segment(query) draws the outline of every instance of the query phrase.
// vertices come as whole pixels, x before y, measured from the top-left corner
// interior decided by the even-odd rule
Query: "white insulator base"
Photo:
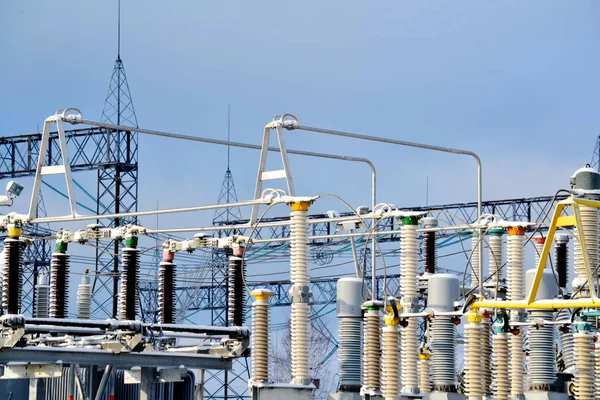
[[[528,375],[531,390],[551,390],[556,380],[556,373],[555,369],[556,359],[556,354],[554,344],[554,326],[550,325],[543,326],[529,329],[528,334],[529,349],[528,364]],[[530,312],[529,320],[533,321],[537,319],[552,320],[553,316],[553,311],[541,311],[538,310]]]
[[[482,361],[481,374],[485,383],[483,383],[484,389],[485,394],[491,394],[492,375],[491,364],[491,349],[492,345],[491,340],[491,322],[489,318],[483,318],[482,323],[483,327],[481,337],[482,345],[482,355],[481,353]]]
[[[402,225],[400,234],[401,238],[400,247],[400,290],[403,297],[416,298],[418,293],[418,250],[417,229],[417,225]]]
[[[363,337],[365,342],[363,348],[364,353],[363,386],[361,391],[365,393],[372,393],[381,389],[381,358],[382,354],[381,347],[381,323],[380,312],[377,310],[368,310],[364,315],[364,335]]]
[[[600,388],[600,343],[596,342],[594,346],[595,350],[594,350],[595,372],[594,370],[595,376],[595,389]],[[600,399],[600,391],[596,390],[595,393],[595,399],[598,400]]]
[[[562,360],[564,364],[566,372],[572,372],[575,366],[574,353],[574,348],[573,329],[570,325],[568,333],[559,332],[561,355]],[[557,313],[556,320],[558,321],[571,320],[571,313],[569,309],[562,309]]]
[[[338,353],[339,365],[340,387],[343,388],[353,387],[358,388],[361,386],[362,368],[362,318],[341,317],[339,321],[339,344]]]
[[[436,317],[432,319],[429,330],[431,335],[432,355],[432,382],[435,390],[446,391],[451,391],[455,390],[456,386],[456,327],[448,317]]]
[[[268,361],[269,347],[269,306],[268,301],[258,300],[252,304],[252,333],[251,337],[252,343],[252,381],[267,381],[269,377],[269,365]]]
[[[77,319],[91,319],[91,305],[92,301],[91,284],[79,284],[77,294]]]
[[[574,382],[575,400],[590,400],[594,398],[594,359],[593,354],[594,350],[593,339],[593,335],[589,332],[580,332],[573,334],[575,344],[574,348],[575,354],[575,364],[576,368]]]
[[[309,352],[308,348],[309,336],[309,317],[310,311],[308,303],[293,303],[291,307],[291,359],[292,383],[301,384],[310,384],[309,365]]]
[[[399,327],[396,325],[387,325],[382,328],[382,378],[381,391],[383,396],[386,400],[396,398],[400,393],[400,372],[398,367],[400,359],[400,351],[399,347],[400,343]]]
[[[36,288],[36,305],[35,309],[37,318],[49,318],[50,293],[50,289],[49,285],[37,285]]]
[[[522,331],[516,335],[511,334],[509,338],[509,344],[511,357],[510,358],[509,369],[510,369],[509,373],[511,384],[511,398],[521,398],[525,391],[524,366],[523,336]]]
[[[431,392],[431,361],[423,359],[419,361],[419,389],[421,394],[426,394]]]
[[[508,340],[509,342],[508,334],[504,333],[498,333],[493,336],[493,350],[492,354],[493,360],[493,377],[492,392],[494,400],[508,400],[510,395],[509,364],[509,356],[510,358]]]
[[[401,332],[401,371],[402,393],[419,393],[418,370],[418,343],[418,328],[416,319],[411,319],[408,325]]]
[[[465,393],[468,400],[482,400],[484,393],[484,382],[480,375],[481,365],[481,361],[482,343],[481,338],[483,325],[479,323],[469,323],[464,326],[465,346],[464,373],[465,385]]]

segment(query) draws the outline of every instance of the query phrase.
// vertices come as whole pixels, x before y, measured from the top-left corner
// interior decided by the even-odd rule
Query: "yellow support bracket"
[[[557,222],[557,226],[560,227],[572,227],[576,225],[576,218],[573,214],[573,216],[562,216],[558,218]]]

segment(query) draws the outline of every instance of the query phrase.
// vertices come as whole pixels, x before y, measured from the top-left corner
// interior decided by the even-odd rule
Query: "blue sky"
[[[474,150],[481,155],[484,167],[484,199],[494,199],[552,194],[558,188],[566,185],[571,172],[590,160],[600,125],[598,105],[600,58],[598,47],[600,4],[594,1],[418,2],[303,2],[301,6],[272,1],[256,2],[122,1],[122,55],[141,127],[225,139],[227,106],[232,106],[232,140],[259,144],[263,127],[276,113],[295,113],[303,124]],[[87,118],[99,119],[116,53],[116,2],[31,1],[0,4],[0,94],[1,135],[33,132],[44,118],[59,108],[78,106]],[[475,164],[467,158],[304,133],[289,133],[288,147],[366,157],[375,161],[379,172],[379,200],[406,206],[424,204],[426,175],[430,184],[429,200],[435,204],[475,200]],[[140,209],[155,208],[157,198],[164,207],[216,202],[226,164],[225,148],[143,137],[140,144]],[[369,172],[363,165],[291,157],[298,194],[338,193],[354,206],[369,202]],[[255,151],[233,149],[231,166],[241,200],[252,197],[258,157]],[[173,216],[164,225],[196,225],[208,222],[212,215],[202,215],[193,220],[183,216]],[[75,176],[90,190],[95,190],[95,173]],[[318,209],[343,208],[339,204],[323,201]],[[24,199],[17,206],[26,208]]]

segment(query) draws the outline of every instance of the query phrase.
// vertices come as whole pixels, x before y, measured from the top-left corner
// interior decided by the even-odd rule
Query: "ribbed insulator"
[[[418,325],[416,319],[411,319],[408,325],[401,330],[401,371],[402,393],[418,393],[419,389],[418,374],[418,349],[419,342]]]
[[[498,333],[493,336],[493,379],[492,392],[494,400],[508,400],[510,395],[509,364],[509,359],[508,334],[504,333]]]
[[[479,287],[480,277],[478,276],[481,263],[481,260],[479,255],[479,251],[480,239],[479,235],[475,233],[472,237],[471,244],[470,263],[471,261],[471,272],[472,276],[471,283],[472,287]]]
[[[159,289],[158,294],[159,316],[159,322],[162,324],[171,324],[175,322],[176,290],[176,266],[173,262],[164,261],[160,263],[159,272]]]
[[[594,346],[595,350],[594,351],[594,358],[595,368],[594,372],[595,376],[595,388],[600,388],[600,343],[596,342]],[[600,391],[596,390],[595,391],[595,399],[598,400],[600,399]]]
[[[492,376],[491,363],[491,322],[490,318],[484,316],[482,323],[483,327],[481,335],[482,347],[482,351],[481,355],[482,359],[481,370],[482,379],[484,380],[484,391],[486,395],[491,393]]]
[[[511,393],[511,397],[516,398],[520,398],[523,394],[525,390],[524,369],[523,334],[524,333],[520,332],[517,335],[511,334],[509,338],[509,344],[511,356],[509,365],[510,369]]]
[[[21,305],[21,297],[23,281],[22,275],[23,253],[24,242],[22,240],[8,237],[4,242],[5,273],[3,283],[3,306],[7,311],[8,314],[19,314]]]
[[[535,250],[535,266],[537,267],[539,264],[544,245],[544,241],[540,243],[537,239],[534,244]],[[546,264],[544,264],[544,269],[546,266]]]
[[[293,303],[291,307],[291,352],[292,382],[299,384],[306,383],[310,380],[309,369],[309,351],[308,347],[309,335],[309,319],[310,311],[308,302],[299,302],[293,297]],[[307,211],[291,211],[291,245],[290,254],[292,291],[304,289],[308,290],[309,283],[308,264],[308,234]]]
[[[507,241],[507,300],[521,300],[525,297],[524,288],[524,275],[523,262],[524,258],[523,249],[523,235],[509,235]]]
[[[139,250],[131,247],[125,247],[122,251],[122,266],[121,279],[120,302],[120,311],[119,315],[121,320],[135,320],[136,318],[138,306],[138,296],[137,296],[139,277]]]
[[[554,262],[560,288],[567,288],[568,280],[568,243],[557,243],[555,247],[555,258]]]
[[[252,379],[256,381],[267,381],[269,378],[269,344],[270,340],[269,329],[269,304],[268,300],[256,300],[252,305],[252,333],[251,337],[252,343]]]
[[[490,235],[488,239],[489,247],[490,250],[489,255],[489,273],[493,276],[492,281],[501,281],[505,279],[506,273],[506,268],[502,268],[503,266],[503,253],[502,236],[498,235]]]
[[[598,222],[598,208],[581,205],[579,207],[582,225],[581,228],[584,231],[585,243],[588,253],[588,259],[591,270],[593,271],[596,265],[598,265],[598,245],[599,241]],[[574,266],[576,278],[587,279],[585,269],[585,265],[583,261],[583,256],[579,240],[577,239],[574,244]],[[575,231],[576,237],[577,235],[577,231]]]
[[[568,331],[567,333],[561,332],[559,333],[561,353],[561,357],[563,361],[566,370],[570,370],[575,367],[574,352],[574,346],[573,331],[571,325],[567,326]],[[556,320],[560,321],[571,320],[571,315],[569,309],[562,309],[557,313]]]
[[[70,257],[67,253],[56,252],[52,254],[51,263],[50,292],[50,310],[49,312],[50,318],[67,318],[68,316],[69,279],[70,265]]]
[[[400,392],[400,371],[398,367],[400,359],[400,342],[399,325],[385,325],[382,329],[382,384],[381,388],[382,394],[385,399],[396,399]]]
[[[87,274],[82,277],[82,282],[78,285],[77,296],[77,319],[91,319],[91,308],[92,298],[91,287],[88,274]]]
[[[228,275],[228,320],[232,326],[242,326],[245,321],[246,300],[244,278],[246,271],[246,262],[240,257],[235,257],[233,256],[229,258]]]
[[[447,392],[456,390],[456,378],[455,374],[456,354],[456,327],[448,317],[436,317],[431,320],[430,329],[432,352],[432,380],[434,390],[439,391]]]
[[[436,234],[435,231],[428,231],[423,234],[424,261],[424,268],[425,272],[433,274],[436,271],[437,261]]]
[[[406,298],[417,298],[418,264],[418,252],[417,229],[417,225],[407,225],[401,225],[400,261],[401,267],[400,286],[401,294]]]
[[[593,335],[589,332],[579,332],[573,334],[574,338],[575,363],[576,367],[574,383],[575,400],[590,400],[594,398],[594,361],[593,352],[594,348],[593,339]]]
[[[364,370],[363,388],[367,391],[381,390],[381,366],[380,361],[382,353],[381,348],[381,318],[379,310],[369,310],[364,313],[364,333],[363,337],[365,342],[363,347],[364,355],[363,359],[364,365],[363,372]]]
[[[340,385],[340,389],[347,391],[353,391],[355,392],[360,390],[362,373],[362,326],[363,324],[361,318],[342,317],[339,321],[339,346],[338,350]]]
[[[35,317],[40,318],[48,318],[49,316],[50,287],[48,283],[48,277],[45,273],[38,276],[38,282],[36,286],[36,296]]]
[[[484,393],[484,382],[481,378],[480,372],[481,366],[481,353],[482,342],[480,338],[482,334],[483,325],[479,323],[469,323],[464,326],[465,346],[464,373],[465,385],[465,393],[468,400],[482,400]]]
[[[431,392],[431,360],[427,359],[420,359],[419,362],[419,389],[421,394],[426,394]]]
[[[556,354],[554,344],[554,338],[555,334],[553,325],[545,325],[540,327],[531,327],[528,331],[529,352],[528,361],[528,375],[531,390],[553,390],[554,383],[556,379],[555,362],[556,364]],[[537,319],[541,319],[549,321],[553,319],[553,311],[542,311],[536,310],[530,312],[529,320],[533,321]]]

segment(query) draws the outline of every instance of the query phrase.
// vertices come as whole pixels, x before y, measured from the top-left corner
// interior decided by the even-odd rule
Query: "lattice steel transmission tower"
[[[128,131],[109,131],[105,134],[95,138],[98,148],[106,154],[106,162],[97,170],[97,214],[113,214],[137,211],[138,185],[138,138],[137,133]],[[120,54],[121,31],[120,26],[120,0],[118,4],[118,51],[115,63],[102,113],[101,121],[119,125],[138,127],[138,123],[123,63]],[[117,313],[117,303],[119,260],[118,262],[119,242],[115,241],[104,248],[98,247],[96,253],[96,267],[97,273],[114,275],[108,277],[95,275],[93,287],[95,308],[94,317],[115,317]],[[108,226],[113,227],[128,223],[135,223],[137,218],[115,218],[109,222]]]
[[[598,135],[594,149],[594,150],[590,166],[595,169],[599,171],[600,171],[600,135]]]
[[[247,382],[249,377],[248,361],[247,357],[242,357],[233,361],[233,368],[229,371],[206,371],[205,386],[205,395],[207,399],[250,399]],[[228,326],[228,258],[231,252],[218,249],[214,249],[212,253],[211,268],[211,278],[210,301],[214,304],[220,304],[220,308],[211,308],[211,324],[215,326]],[[237,195],[230,166],[230,147],[227,151],[227,167],[217,203],[222,204],[237,202]],[[213,219],[213,225],[225,225],[242,218],[240,207],[216,209]],[[237,233],[232,230],[219,231],[219,236],[227,236]],[[228,108],[228,142],[230,139],[230,108]]]

